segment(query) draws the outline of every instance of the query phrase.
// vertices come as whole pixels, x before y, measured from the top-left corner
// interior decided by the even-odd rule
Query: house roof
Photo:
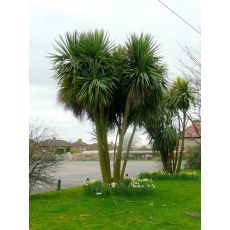
[[[74,147],[80,150],[98,150],[98,143],[96,143],[88,144],[82,141],[82,139],[79,139],[71,144],[71,143],[64,140],[58,140],[55,138],[51,139],[48,139],[44,141],[41,142],[41,145],[44,147]],[[113,149],[113,145],[111,143],[107,145],[109,149]]]
[[[191,125],[185,129],[185,136],[183,137],[188,138],[201,138],[201,122],[198,120],[194,120],[192,124],[193,125]]]
[[[98,150],[98,144],[96,143],[92,143],[94,144],[89,144],[88,150]]]
[[[58,140],[54,138],[55,139],[48,139],[44,141],[41,142],[41,145],[45,147],[49,146],[52,147],[68,147],[72,145],[68,142],[64,140]]]
[[[89,150],[98,150],[98,143],[92,143],[94,144],[90,144],[90,146]],[[111,150],[113,149],[113,144],[109,143],[108,144],[108,149]]]
[[[80,139],[79,140],[71,144],[73,145],[70,145],[79,149],[83,149],[83,148],[90,151],[97,150],[98,150],[98,143],[96,143],[88,144],[84,142]],[[113,144],[109,143],[111,144],[108,144],[108,146],[109,150],[113,149]]]
[[[83,148],[87,148],[88,150],[89,144],[86,143],[81,140],[83,139],[77,139],[79,140],[71,144],[72,147],[75,147],[80,149]]]

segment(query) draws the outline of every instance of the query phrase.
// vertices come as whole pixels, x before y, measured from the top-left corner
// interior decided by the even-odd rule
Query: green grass
[[[201,178],[201,171],[198,169],[184,169],[178,174],[180,175],[174,174],[168,174],[164,172],[144,172],[138,175],[138,177],[142,179],[145,178],[155,180],[200,180]]]
[[[152,195],[140,197],[130,197],[90,196],[83,193],[82,187],[67,189],[57,192],[49,192],[30,196],[30,230],[55,230],[102,229],[134,229],[143,230],[147,229],[166,230],[196,230],[200,229],[200,218],[196,218],[196,214],[200,214],[200,180],[157,180],[153,183],[158,187]]]

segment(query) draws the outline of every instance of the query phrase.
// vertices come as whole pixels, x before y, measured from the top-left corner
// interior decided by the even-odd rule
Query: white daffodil
[[[112,182],[111,185],[111,187],[115,188],[116,187],[116,183],[114,182]]]
[[[152,183],[152,188],[156,189],[155,188],[157,187],[153,184]]]

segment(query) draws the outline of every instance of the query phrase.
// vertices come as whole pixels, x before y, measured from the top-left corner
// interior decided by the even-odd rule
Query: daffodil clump
[[[192,172],[185,172],[185,174],[190,175],[194,175],[192,176],[199,175],[199,173],[195,171],[190,171]]]
[[[136,178],[131,178],[131,182],[129,186],[134,188],[138,188],[151,187],[154,189],[156,188],[154,184],[153,183],[152,179],[142,178],[144,179]]]
[[[117,185],[117,183],[113,182],[110,184],[112,188],[115,188]]]
[[[145,194],[152,193],[156,188],[151,179],[127,178],[126,178],[118,184],[114,182],[108,185],[103,184],[101,181],[97,180],[86,181],[83,186],[84,191],[89,194],[96,195],[120,195],[124,196],[137,195],[141,195]]]
[[[94,179],[92,180],[88,180],[84,182],[83,187],[83,188],[86,193],[93,194],[99,194],[104,193],[104,186],[101,181],[97,180],[98,179]]]
[[[95,179],[92,179],[94,180],[86,180],[84,183],[85,186],[87,186],[91,184],[93,184],[99,180]]]

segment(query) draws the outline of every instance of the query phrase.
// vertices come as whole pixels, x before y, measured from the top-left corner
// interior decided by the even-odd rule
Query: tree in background
[[[178,173],[180,172],[183,154],[184,148],[184,139],[185,131],[187,120],[187,113],[191,105],[195,103],[194,98],[194,93],[191,86],[190,87],[189,81],[183,78],[179,77],[177,77],[173,82],[172,86],[169,90],[166,96],[166,103],[168,108],[174,113],[176,118],[177,118],[178,130],[179,137],[177,145],[176,154],[176,158],[178,155],[178,165],[176,171]],[[179,149],[179,145],[180,147],[180,152]]]
[[[178,68],[181,73],[181,75],[189,81],[194,91],[194,95],[196,102],[196,106],[201,106],[201,63],[200,44],[198,43],[197,47],[193,47],[188,45],[182,46],[180,46],[182,50],[184,55],[183,59],[181,58],[177,61],[179,61],[179,68]]]
[[[178,134],[176,128],[173,123],[173,114],[166,106],[165,100],[161,106],[156,116],[148,117],[144,120],[143,125],[149,138],[150,142],[152,145],[153,152],[159,152],[162,160],[163,166],[164,171],[169,173],[171,174],[175,173],[175,169],[177,165],[178,161],[178,159],[174,153],[177,144],[178,138]]]
[[[194,101],[193,93],[188,81],[178,76],[173,82],[171,87],[165,95],[165,99],[160,108],[157,114],[157,116],[148,118],[144,121],[144,126],[152,144],[154,149],[160,152],[161,157],[163,165],[165,171],[172,174],[180,172],[184,149],[184,137],[187,120],[187,112],[191,105]]]
[[[199,130],[198,130],[193,122],[194,120],[199,119],[201,122],[201,59],[200,46],[200,42],[198,42],[196,46],[186,45],[182,46],[181,44],[180,46],[183,52],[183,58],[179,58],[178,63],[179,61],[179,66],[178,68],[181,73],[181,75],[185,77],[189,82],[192,88],[193,88],[194,94],[195,105],[190,108],[187,114],[188,118],[193,125],[196,130],[197,134],[197,135],[201,137],[201,134]]]

